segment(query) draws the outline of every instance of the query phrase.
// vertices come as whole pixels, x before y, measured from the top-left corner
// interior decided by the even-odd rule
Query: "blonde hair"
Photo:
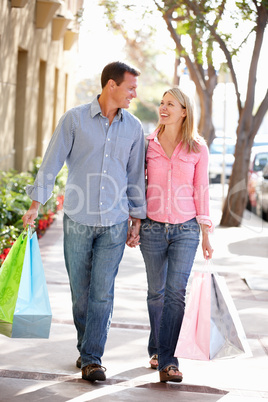
[[[194,103],[187,95],[178,88],[174,86],[174,88],[167,90],[163,95],[163,97],[168,93],[172,95],[181,105],[186,111],[186,115],[182,124],[182,146],[190,152],[200,152],[200,145],[205,142],[203,138],[199,135],[197,130],[195,118]],[[163,132],[164,132],[165,128],[165,124],[159,124],[157,129],[159,129],[158,136],[160,137]]]

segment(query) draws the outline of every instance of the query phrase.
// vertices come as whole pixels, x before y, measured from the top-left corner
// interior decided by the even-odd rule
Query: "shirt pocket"
[[[116,140],[114,151],[114,157],[126,163],[128,162],[131,148],[132,144],[132,140],[128,138],[122,137],[117,137]]]
[[[179,155],[174,162],[174,169],[173,173],[178,176],[185,175],[187,175],[187,178],[193,177],[195,168],[195,160],[191,156],[183,155]]]
[[[156,170],[158,169],[162,169],[163,166],[165,166],[165,161],[162,155],[157,153],[151,152],[149,153],[148,151],[147,155],[146,160],[147,158],[147,167],[150,169]]]

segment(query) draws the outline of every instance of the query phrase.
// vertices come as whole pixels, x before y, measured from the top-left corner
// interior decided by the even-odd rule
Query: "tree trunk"
[[[174,66],[174,70],[173,85],[175,86],[179,86],[180,82],[180,74],[178,73],[178,69],[180,65],[180,57],[176,57],[175,60]]]
[[[233,171],[230,180],[228,193],[224,205],[222,217],[220,225],[230,227],[234,226],[236,227],[240,225],[243,217],[243,213],[247,203],[247,193],[248,171],[251,149],[254,139],[268,106],[268,92],[265,96],[255,116],[253,116],[253,111],[255,95],[257,68],[262,45],[264,32],[267,22],[268,13],[266,7],[263,2],[257,9],[258,14],[257,18],[255,42],[250,67],[246,99],[244,108],[239,111],[240,117],[237,132],[237,139],[235,155],[235,161],[233,167]]]
[[[230,179],[228,193],[224,203],[223,212],[220,224],[221,226],[232,227],[236,227],[240,226],[243,217],[243,213],[246,207],[248,197],[247,192],[248,170],[250,157],[252,144],[252,138],[251,133],[244,129],[242,123],[238,128],[238,137],[235,152],[235,159],[232,174]]]
[[[215,131],[214,126],[212,120],[212,103],[213,105],[212,95],[203,90],[201,92],[197,91],[198,93],[199,98],[200,102],[200,117],[198,126],[198,130],[200,134],[204,137],[209,147],[211,143],[215,137]]]

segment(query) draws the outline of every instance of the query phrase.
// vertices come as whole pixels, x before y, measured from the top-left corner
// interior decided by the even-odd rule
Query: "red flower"
[[[57,204],[57,211],[61,210],[63,208],[64,196],[65,195],[61,195],[57,197],[56,206]]]
[[[6,248],[3,250],[3,253],[6,257],[8,253],[9,253],[10,249],[11,248]]]

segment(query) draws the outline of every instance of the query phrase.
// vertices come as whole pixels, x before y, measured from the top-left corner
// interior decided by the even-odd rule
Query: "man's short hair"
[[[125,72],[127,72],[135,76],[139,76],[140,75],[140,71],[133,67],[126,64],[122,62],[116,61],[118,62],[112,62],[105,66],[102,72],[101,77],[101,84],[102,88],[104,88],[109,80],[111,79],[115,81],[118,87],[123,81]]]

